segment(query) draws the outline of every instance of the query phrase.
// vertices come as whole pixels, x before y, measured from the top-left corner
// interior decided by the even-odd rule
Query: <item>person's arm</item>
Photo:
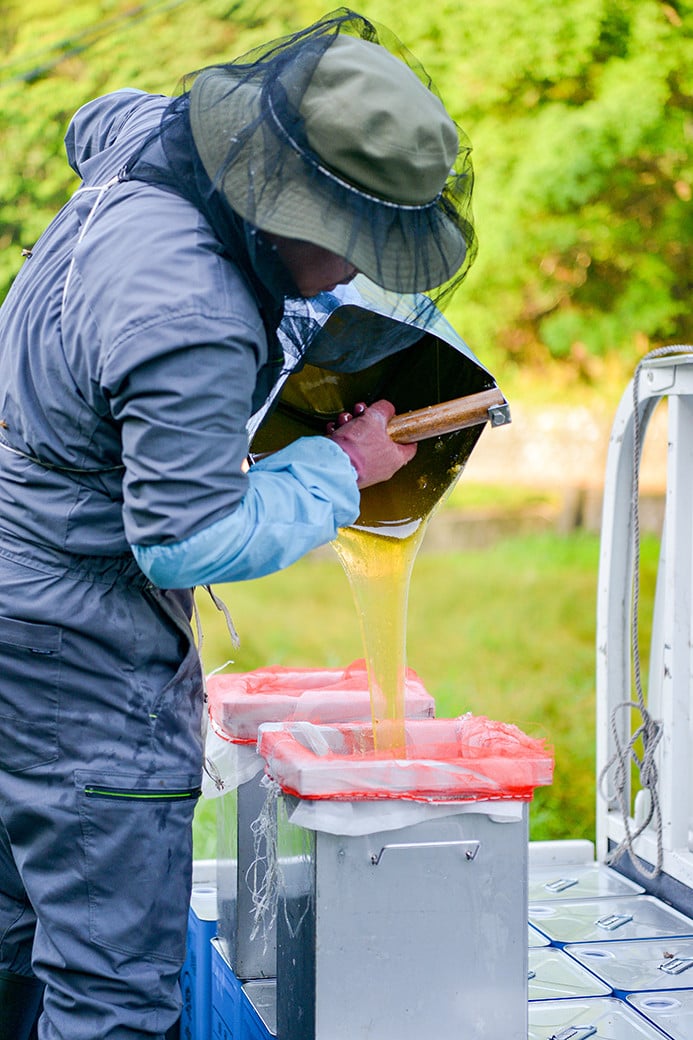
[[[289,565],[307,552],[335,538],[338,528],[353,522],[359,513],[359,486],[377,466],[380,473],[386,446],[404,452],[387,439],[384,420],[377,407],[370,418],[351,423],[349,455],[337,438],[306,437],[256,464],[248,474],[243,471],[248,449],[246,428],[258,368],[264,359],[264,346],[257,326],[239,321],[223,342],[175,348],[172,334],[181,318],[177,315],[169,333],[164,322],[156,330],[158,347],[143,364],[128,363],[128,358],[145,352],[132,341],[115,351],[104,368],[112,415],[120,426],[125,474],[123,484],[123,516],[126,536],[141,568],[155,584],[165,587],[182,587],[258,577]],[[353,440],[360,427],[363,437]],[[405,459],[396,458],[395,469]],[[374,451],[364,445],[371,440]]]
[[[145,573],[156,583],[171,588],[256,577],[287,566],[306,552],[333,539],[339,527],[354,522],[360,507],[358,483],[369,477],[363,470],[368,453],[358,437],[350,454],[328,437],[310,437],[254,467],[250,474],[242,472],[249,448],[247,431],[259,373],[268,360],[268,346],[257,306],[232,266],[217,253],[214,239],[192,225],[186,202],[164,193],[151,199],[157,204],[156,221],[145,207],[140,218],[148,220],[146,257],[133,239],[135,221],[127,221],[123,237],[119,208],[107,209],[99,224],[102,239],[120,247],[116,281],[91,276],[101,268],[92,261],[84,266],[89,298],[98,302],[99,330],[105,344],[100,370],[94,373],[120,434],[123,465],[123,521],[126,538]],[[396,448],[387,437],[382,417],[375,408],[372,417],[358,420],[376,446],[371,457],[379,467],[386,448]],[[106,270],[112,273],[114,264],[109,255]],[[131,301],[125,311],[121,300]]]
[[[132,546],[139,565],[155,584],[164,587],[185,587],[256,578],[287,567],[311,550],[334,539],[338,528],[354,522],[359,512],[359,489],[387,479],[415,454],[416,445],[396,445],[387,436],[387,421],[394,411],[392,404],[379,400],[359,418],[336,430],[331,437],[303,437],[258,461],[249,469],[247,490],[232,512],[186,539],[169,545]]]
[[[310,437],[300,439],[256,463],[249,471],[247,491],[227,514],[181,541],[150,546],[133,545],[133,552],[140,567],[154,583],[162,587],[187,587],[257,578],[287,567],[311,550],[332,540],[340,527],[352,523],[359,514],[359,497],[356,474],[347,455],[336,443],[325,437]]]
[[[243,467],[248,451],[246,427],[258,368],[264,359],[263,343],[256,327],[239,322],[223,342],[160,350],[144,364],[129,366],[120,350],[118,379],[115,360],[106,369],[114,385],[110,396],[111,413],[120,426],[125,473],[123,483],[123,517],[126,536],[142,569],[158,585],[177,587],[254,577],[285,566],[312,548],[331,540],[340,525],[353,521],[359,510],[358,480],[346,454],[327,438],[308,438],[308,444],[292,446],[244,473]],[[157,329],[158,343],[164,342],[166,329]]]

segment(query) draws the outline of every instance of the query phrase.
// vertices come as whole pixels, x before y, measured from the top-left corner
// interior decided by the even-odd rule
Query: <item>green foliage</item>
[[[460,0],[433,8],[369,0],[363,13],[393,29],[429,70],[442,97],[474,143],[477,178],[475,207],[481,244],[479,259],[450,308],[451,320],[492,367],[554,358],[573,363],[586,355],[599,358],[619,351],[631,359],[652,345],[686,340],[692,236],[691,0],[564,0],[526,0],[520,5],[497,0]],[[306,24],[327,10],[316,1],[188,0],[80,0],[59,8],[49,0],[0,0],[0,29],[4,58],[0,65],[0,145],[4,160],[0,173],[0,299],[21,264],[21,248],[31,245],[77,183],[64,160],[62,139],[72,112],[97,94],[127,85],[158,92],[175,92],[184,73]]]

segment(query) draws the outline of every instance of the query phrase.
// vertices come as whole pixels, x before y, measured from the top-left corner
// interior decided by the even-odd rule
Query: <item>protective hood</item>
[[[170,99],[160,95],[148,95],[137,89],[122,89],[99,98],[84,105],[76,112],[69,125],[65,138],[66,153],[70,166],[86,185],[93,186],[106,181],[123,167],[134,151],[159,123]]]

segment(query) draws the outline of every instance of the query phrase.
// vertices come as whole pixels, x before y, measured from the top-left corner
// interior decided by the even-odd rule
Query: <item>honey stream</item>
[[[453,462],[445,448],[445,438],[420,446],[415,462],[403,468],[391,482],[366,489],[362,494],[361,514],[353,527],[342,528],[332,543],[348,579],[357,610],[368,674],[375,751],[401,754],[406,750],[405,725],[405,684],[407,664],[406,634],[410,582],[414,563],[429,522],[451,490],[463,467]],[[395,495],[401,520],[383,519],[392,515],[393,481],[396,485]]]
[[[406,636],[408,597],[412,568],[425,531],[425,523],[421,522],[414,532],[401,537],[381,534],[378,530],[353,527],[341,529],[333,545],[349,580],[359,619],[368,675],[375,750],[396,750],[405,748],[405,704]]]
[[[458,479],[480,433],[479,427],[420,441],[415,458],[387,482],[362,490],[360,515],[352,526],[341,529],[332,544],[348,578],[358,617],[368,675],[375,750],[399,756],[406,754],[405,723],[405,700],[407,609],[412,569],[429,522]],[[288,381],[282,396],[282,405],[258,433],[254,451],[274,450],[299,436],[323,431],[325,423],[345,408],[346,402],[367,398],[365,379],[388,387],[384,394],[403,411],[480,390],[488,386],[453,349],[438,344],[425,352],[421,346],[404,362],[398,356],[387,373],[380,362],[365,374],[331,373],[308,365]]]

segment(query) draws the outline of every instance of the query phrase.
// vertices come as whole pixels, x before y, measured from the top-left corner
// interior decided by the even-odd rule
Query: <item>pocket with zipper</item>
[[[201,794],[200,786],[179,790],[155,790],[151,791],[128,788],[121,788],[109,787],[98,784],[87,784],[84,788],[85,797],[153,802],[182,801],[192,799],[196,800]]]
[[[192,818],[200,792],[200,777],[182,774],[97,773],[79,769],[75,775],[88,888],[90,939],[101,946],[131,955],[177,962],[184,957],[192,862]]]

